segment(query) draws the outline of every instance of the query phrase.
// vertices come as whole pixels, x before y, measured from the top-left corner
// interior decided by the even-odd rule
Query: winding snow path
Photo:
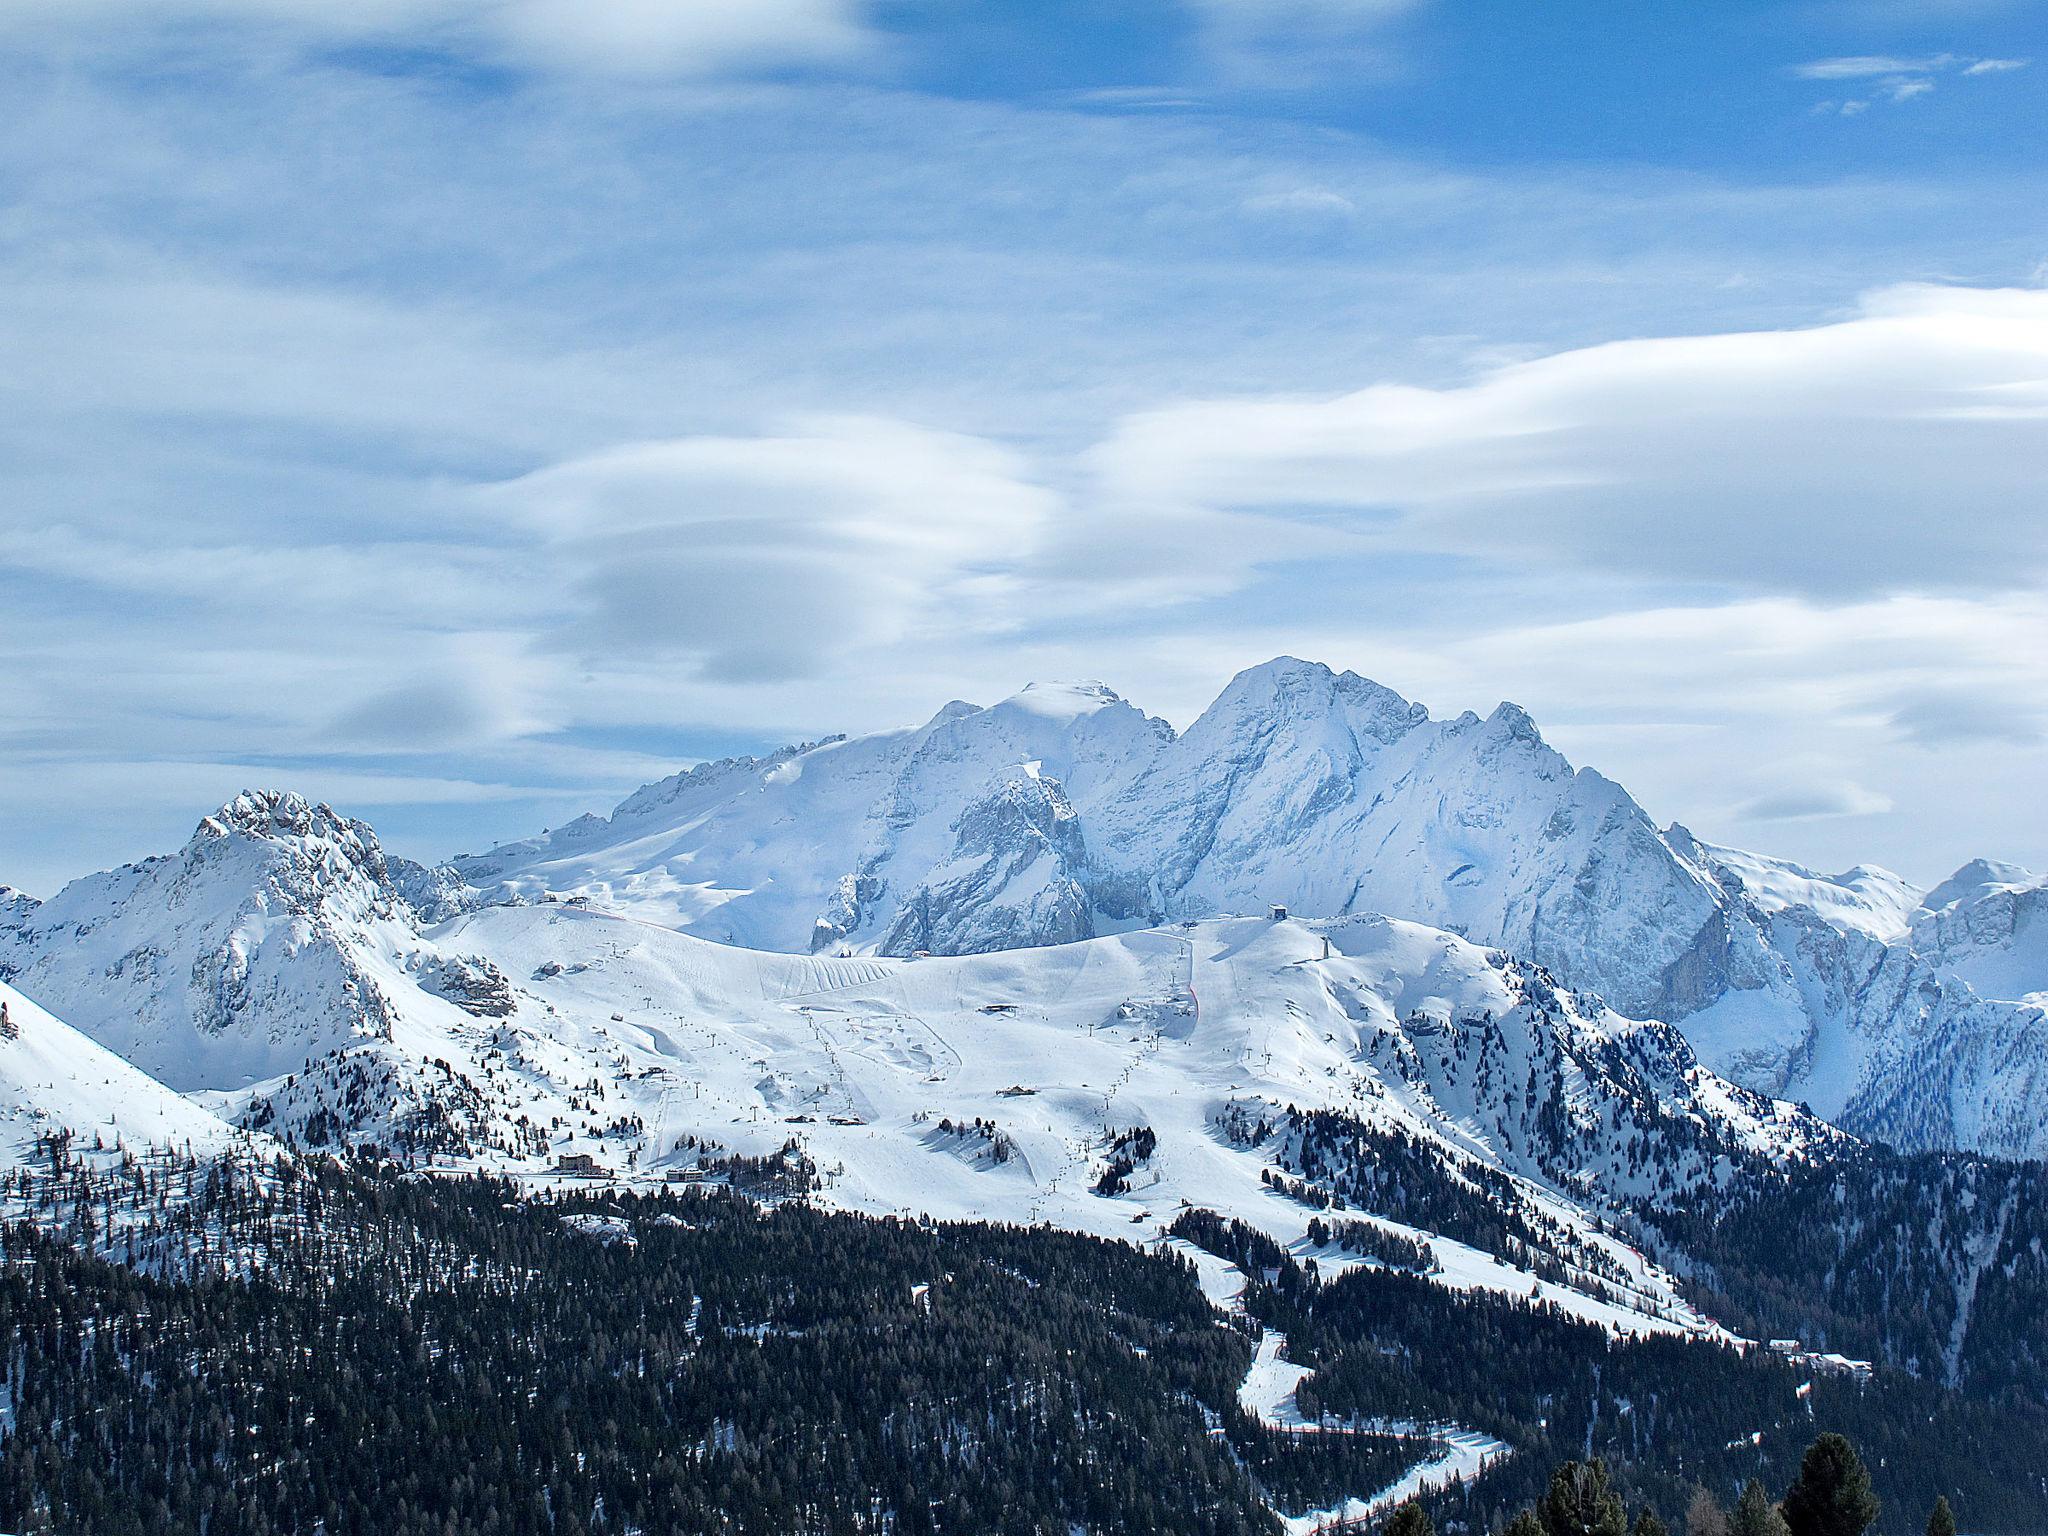
[[[1349,1498],[1337,1505],[1292,1516],[1275,1509],[1289,1536],[1309,1536],[1363,1522],[1413,1497],[1473,1478],[1512,1451],[1506,1443],[1471,1428],[1382,1423],[1363,1424],[1309,1419],[1301,1413],[1296,1397],[1301,1382],[1313,1373],[1311,1368],[1283,1359],[1287,1337],[1276,1329],[1264,1331],[1238,1392],[1243,1411],[1272,1427],[1293,1432],[1405,1434],[1431,1440],[1435,1453],[1411,1467],[1398,1480],[1370,1496]],[[1195,1262],[1203,1292],[1219,1309],[1241,1317],[1247,1277],[1235,1266],[1181,1239],[1170,1239],[1166,1245]]]

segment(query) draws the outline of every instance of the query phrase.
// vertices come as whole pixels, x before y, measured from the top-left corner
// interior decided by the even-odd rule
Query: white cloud
[[[1928,57],[1910,58],[1891,56],[1847,56],[1816,60],[1795,67],[1793,73],[1803,79],[1853,79],[1929,73],[1950,69],[1960,62],[1953,55],[1943,54]]]
[[[1793,67],[1791,73],[1798,78],[1825,81],[1869,81],[1872,88],[1894,103],[1902,103],[1935,91],[1937,75],[1954,74],[1970,77],[2009,72],[2025,67],[2029,60],[2013,58],[1975,58],[1946,52],[1927,56],[1856,55],[1818,59]],[[1870,99],[1854,99],[1841,102],[1825,101],[1816,104],[1815,112],[1851,116],[1868,109]]]
[[[917,718],[949,694],[988,699],[1035,675],[1099,675],[1184,719],[1234,667],[1287,649],[1364,667],[1440,706],[1521,697],[1580,759],[1611,769],[1659,809],[1739,840],[1733,807],[1783,786],[1731,781],[1730,765],[1829,736],[1798,782],[1850,779],[1923,814],[1885,821],[1885,838],[1981,846],[2025,858],[2037,787],[1985,788],[2007,758],[2046,771],[2038,751],[1995,737],[1997,700],[2030,686],[1943,637],[1844,695],[1845,655],[1890,654],[1880,628],[1846,618],[1828,564],[1856,574],[1895,540],[1885,479],[1912,447],[1881,443],[1866,472],[1808,405],[1809,360],[1777,392],[1760,360],[1762,423],[1712,407],[1686,465],[1620,457],[1633,418],[1561,374],[1575,340],[1807,316],[1874,274],[1941,270],[1956,250],[2031,250],[2029,177],[1766,187],[1629,172],[1456,175],[1392,162],[1349,137],[1256,137],[1228,118],[1064,113],[842,88],[449,91],[360,69],[273,69],[255,48],[190,78],[62,71],[0,153],[10,184],[0,528],[0,744],[16,766],[0,804],[0,878],[160,849],[241,779],[314,780],[354,805],[424,793],[493,812],[417,818],[426,853],[550,820],[514,798],[577,783],[592,807],[696,754]],[[1550,431],[1569,464],[1641,491],[1610,547],[1548,502],[1350,501],[1279,465],[1273,487],[1116,497],[1075,450],[1141,405],[1228,390],[1292,409],[1377,378],[1434,384],[1454,417],[1514,372],[1504,340],[1567,419]],[[2001,500],[1939,439],[1909,493],[1956,516],[1981,583],[2021,580],[2035,498]],[[1834,649],[1739,602],[1722,621],[1628,626],[1620,616],[1729,594],[1669,591],[1672,572],[1799,589],[1855,641]],[[2039,368],[1948,403],[1985,445],[2020,442],[2048,401]],[[1737,578],[1709,520],[1773,523],[1743,499],[1810,439],[1815,465]],[[1814,860],[1853,830],[1862,855],[1909,860],[1859,821],[1812,821],[1755,840]],[[1323,188],[1358,212],[1289,226],[1248,201]],[[1920,363],[1864,328],[1874,399],[1891,400]],[[1622,368],[1607,387],[1692,412],[1684,394]],[[1957,600],[2010,653],[2044,641]],[[88,817],[57,804],[74,766],[94,788]],[[251,32],[314,36],[250,0]],[[387,29],[426,12],[408,0],[356,13]],[[1971,795],[1898,776],[1936,759]],[[139,10],[100,0],[108,32],[133,32]],[[503,31],[464,44],[478,58],[516,46]],[[1364,26],[1362,51],[1394,46],[1400,28]],[[864,416],[781,421],[789,409],[852,409]],[[1565,636],[1538,620],[1609,615]],[[1938,557],[1925,581],[1963,581]]]
[[[872,55],[878,44],[868,25],[866,0],[0,0],[0,28],[28,38],[82,39],[113,47],[199,24],[231,27],[278,41],[320,43],[388,42],[440,48],[533,69],[627,75],[694,76],[854,61]]]
[[[1247,212],[1269,215],[1348,218],[1356,214],[1356,206],[1349,198],[1325,188],[1313,187],[1295,187],[1250,195],[1241,204]]]
[[[818,672],[849,651],[895,642],[940,625],[953,632],[997,630],[1014,625],[1013,573],[1035,550],[1058,506],[1049,492],[1031,482],[1019,457],[988,442],[872,418],[827,418],[798,422],[786,433],[756,437],[700,437],[626,446],[545,468],[486,491],[484,501],[521,525],[559,580],[567,580],[577,611],[560,640],[581,654],[651,653],[693,656],[710,673],[734,681],[767,681]]]
[[[1386,68],[1391,59],[1387,34],[1392,24],[1420,8],[1425,0],[1188,0],[1200,22],[1202,41],[1221,74],[1229,81],[1265,89],[1285,89]]]
[[[1462,387],[1436,389],[1381,383],[1338,397],[1197,401],[1129,416],[1093,454],[1102,496],[1111,505],[1202,508],[1319,507],[1347,512],[1349,529],[1384,546],[1812,593],[2038,581],[2048,567],[2048,513],[2038,489],[2048,449],[2048,292],[1909,286],[1869,294],[1854,317],[1817,328],[1622,341],[1487,370]]]
[[[1872,816],[1892,809],[1892,801],[1851,781],[1841,780],[1788,785],[1759,795],[1741,807],[1740,814],[1749,820],[1765,822]]]

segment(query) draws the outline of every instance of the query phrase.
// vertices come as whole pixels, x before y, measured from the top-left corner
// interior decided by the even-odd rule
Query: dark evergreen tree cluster
[[[1393,1436],[1289,1436],[1247,1419],[1235,1397],[1252,1348],[1244,1332],[1221,1326],[1183,1261],[1069,1233],[867,1219],[790,1204],[767,1210],[727,1189],[635,1197],[595,1192],[532,1200],[502,1180],[403,1177],[317,1159],[277,1176],[173,1166],[143,1172],[71,1158],[43,1183],[44,1219],[8,1227],[0,1250],[0,1376],[13,1427],[0,1443],[0,1528],[25,1532],[250,1536],[591,1536],[611,1532],[1169,1532],[1243,1536],[1275,1529],[1270,1505],[1305,1510],[1392,1480],[1423,1448]],[[163,1199],[166,1227],[133,1265],[80,1251]],[[192,1257],[171,1265],[173,1219]]]
[[[1749,1337],[1797,1337],[1812,1347],[1880,1361],[1992,1400],[2048,1407],[2048,1167],[1949,1154],[1903,1156],[1874,1147],[1784,1169],[1753,1168],[1721,1188],[1702,1188],[1665,1207],[1644,1206],[1639,1216],[1655,1246],[1692,1280],[1691,1295],[1702,1308]]]
[[[537,1198],[505,1181],[416,1175],[318,1158],[277,1166],[85,1147],[59,1135],[0,1187],[19,1222],[0,1241],[0,1530],[96,1533],[508,1536],[644,1532],[1271,1532],[1275,1520],[1386,1485],[1428,1449],[1413,1433],[1280,1433],[1246,1417],[1236,1397],[1259,1328],[1281,1328],[1310,1376],[1296,1394],[1305,1413],[1345,1424],[1460,1424],[1495,1434],[1513,1450],[1475,1482],[1398,1515],[1413,1529],[1550,1531],[1548,1467],[1595,1464],[1634,1536],[1657,1536],[1663,1510],[1702,1536],[1833,1536],[1864,1509],[1853,1466],[1817,1426],[1854,1436],[1881,1532],[1953,1534],[1952,1497],[1979,1533],[2048,1529],[2048,1410],[2038,1394],[2040,1208],[2033,1170],[1971,1160],[1868,1158],[1865,1182],[1818,1167],[1736,1178],[1673,1209],[1655,1241],[1698,1251],[1693,1284],[1730,1317],[1852,1350],[1864,1335],[1902,1365],[1861,1382],[1774,1355],[1668,1336],[1622,1339],[1532,1299],[1450,1291],[1417,1273],[1418,1246],[1356,1220],[1318,1214],[1311,1236],[1379,1261],[1328,1280],[1262,1232],[1203,1210],[1182,1210],[1170,1229],[1249,1274],[1248,1321],[1223,1326],[1181,1260],[1065,1233],[826,1215],[800,1203],[815,1174],[794,1144],[767,1158],[704,1157],[718,1185],[634,1198],[601,1189]],[[1291,1115],[1282,1128],[1305,1178],[1451,1222],[1476,1217],[1457,1171],[1396,1139],[1362,1142],[1356,1122]],[[1576,1268],[1577,1252],[1519,1205],[1488,1234]],[[1816,1503],[1794,1489],[1809,1461],[1842,1498]],[[1604,1532],[1614,1510],[1581,1486],[1577,1506]],[[2006,1355],[1977,1337],[1985,1315],[2012,1329]],[[1915,1323],[1908,1286],[1936,1293]]]

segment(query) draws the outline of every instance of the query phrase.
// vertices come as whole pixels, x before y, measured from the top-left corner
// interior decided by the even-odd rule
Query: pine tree
[[[1760,1481],[1753,1478],[1745,1488],[1727,1525],[1729,1536],[1789,1536],[1789,1529],[1783,1513],[1770,1500]]]
[[[1669,1536],[1668,1528],[1652,1510],[1645,1508],[1639,1512],[1631,1530],[1631,1536]]]
[[[1799,1474],[1783,1501],[1786,1522],[1793,1536],[1859,1536],[1875,1522],[1880,1508],[1867,1470],[1851,1443],[1841,1434],[1822,1433],[1805,1452]]]
[[[1546,1536],[1542,1522],[1532,1510],[1524,1509],[1515,1515],[1506,1527],[1505,1536]]]
[[[1588,1463],[1566,1462],[1555,1470],[1541,1509],[1542,1524],[1548,1536],[1627,1536],[1626,1514],[1621,1499],[1610,1488],[1605,1463],[1597,1458]]]
[[[1926,1536],[1956,1536],[1957,1529],[1954,1517],[1946,1495],[1938,1496],[1928,1519],[1926,1527]]]
[[[1382,1536],[1435,1536],[1435,1528],[1430,1516],[1419,1501],[1412,1499],[1399,1507],[1382,1528]]]

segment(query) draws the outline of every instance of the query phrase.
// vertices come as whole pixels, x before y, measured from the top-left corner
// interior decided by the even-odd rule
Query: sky
[[[2020,0],[1805,0],[1696,7],[1343,0],[0,0],[0,880],[43,895],[80,873],[181,845],[202,814],[248,784],[295,786],[373,823],[394,850],[429,859],[537,832],[694,760],[925,719],[952,697],[989,702],[1034,679],[1093,677],[1182,726],[1242,667],[1287,652],[1362,672],[1445,714],[1515,699],[1568,756],[1620,780],[1658,820],[1832,871],[1869,861],[1929,884],[1979,854],[2048,869],[2048,23]]]

